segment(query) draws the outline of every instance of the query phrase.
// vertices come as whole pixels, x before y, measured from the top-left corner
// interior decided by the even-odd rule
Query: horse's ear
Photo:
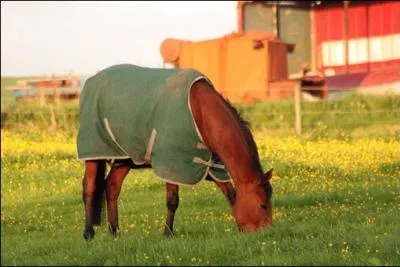
[[[270,169],[270,170],[265,173],[265,177],[267,181],[271,180],[272,176],[273,168]]]

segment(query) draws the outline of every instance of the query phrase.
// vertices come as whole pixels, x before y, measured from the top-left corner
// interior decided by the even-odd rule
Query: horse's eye
[[[260,207],[264,209],[267,209],[267,205],[262,203],[261,205],[260,203]]]

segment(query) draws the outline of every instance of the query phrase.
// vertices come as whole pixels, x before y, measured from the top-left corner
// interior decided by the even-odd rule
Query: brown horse
[[[254,231],[272,224],[272,207],[271,202],[272,188],[270,182],[272,175],[272,169],[264,174],[262,170],[256,145],[246,123],[228,101],[215,91],[208,82],[203,79],[194,83],[191,88],[189,98],[190,104],[195,122],[206,146],[223,161],[233,180],[234,186],[229,182],[225,183],[216,181],[210,175],[205,179],[214,181],[227,198],[232,208],[234,218],[240,231]],[[124,179],[131,169],[146,168],[151,168],[150,164],[137,166],[130,159],[116,160],[105,179],[106,160],[85,160],[85,173],[83,181],[83,198],[85,209],[86,219],[84,231],[84,239],[90,239],[94,237],[93,225],[99,225],[104,190],[106,194],[108,220],[110,232],[115,235],[119,233],[118,214],[117,202]],[[179,185],[166,182],[166,193],[167,219],[164,234],[169,235],[173,233],[174,216],[179,204]]]

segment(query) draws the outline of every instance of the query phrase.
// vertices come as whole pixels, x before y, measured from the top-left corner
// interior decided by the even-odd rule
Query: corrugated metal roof
[[[344,0],[314,1],[300,1],[296,0],[298,1],[238,1],[238,5],[241,5],[249,3],[261,3],[265,5],[271,5],[288,6],[307,7],[305,6],[312,7],[327,6],[344,5]],[[354,0],[352,1],[348,1],[349,3],[358,4],[365,4],[369,2],[378,2],[376,1],[368,1]],[[381,2],[392,2],[390,1],[378,1]]]
[[[316,6],[328,4],[328,5],[335,4],[343,3],[345,1],[340,1],[336,0],[334,1],[238,1],[239,4],[254,3],[261,3],[267,5],[271,5],[290,6],[312,6],[310,7]],[[351,2],[355,2],[353,1],[348,1]]]

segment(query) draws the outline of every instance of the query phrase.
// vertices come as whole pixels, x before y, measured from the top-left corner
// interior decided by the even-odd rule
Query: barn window
[[[367,62],[368,55],[367,42],[367,38],[361,38],[357,39],[353,39],[349,40],[349,54],[348,52],[349,60],[349,64],[358,64]]]
[[[394,50],[393,55],[395,60],[396,59],[400,59],[400,34],[395,34],[393,37],[393,46],[392,46]]]
[[[374,37],[370,37],[370,61],[373,62],[384,61],[391,60],[400,59],[400,34],[396,34],[394,35],[390,35]]]
[[[369,62],[376,62],[400,59],[400,34],[395,34],[393,35],[379,36],[367,38],[357,38],[348,40],[348,56],[349,64],[359,64]],[[329,41],[322,43],[322,56],[323,66],[327,67],[336,66],[341,66],[345,65],[344,45],[344,41]],[[369,46],[369,52],[368,49],[368,44]]]
[[[345,64],[344,51],[344,41],[331,41],[327,42],[323,42],[322,44],[323,64],[325,66],[338,66],[343,65]]]

